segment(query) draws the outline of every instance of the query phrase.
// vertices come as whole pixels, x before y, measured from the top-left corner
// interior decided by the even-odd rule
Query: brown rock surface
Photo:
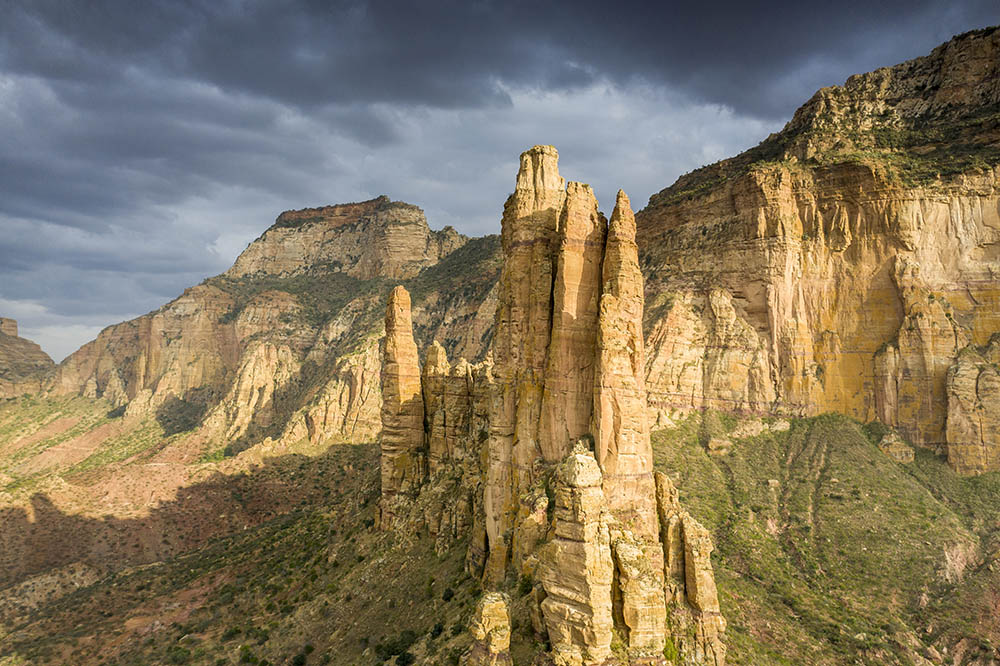
[[[590,432],[593,407],[595,356],[602,282],[601,273],[607,226],[590,186],[570,181],[559,223],[559,243],[556,252],[556,271],[552,289],[552,318],[544,380],[544,388],[538,437],[542,459],[549,462],[561,460],[571,449],[574,442]]]
[[[18,328],[17,321],[13,319],[0,317],[0,333],[4,334],[11,337],[18,337]]]
[[[611,655],[612,621],[612,586],[614,569],[601,471],[592,453],[578,448],[560,464],[556,471],[555,504],[555,536],[542,552],[538,575],[546,596],[540,604],[555,663],[559,665],[600,664]]]
[[[504,533],[511,529],[516,507],[518,490],[529,485],[531,465],[541,452],[538,436],[547,348],[550,340],[552,301],[553,259],[558,223],[565,200],[565,181],[559,176],[557,151],[552,146],[536,146],[522,154],[514,191],[505,204],[501,227],[501,238],[504,258],[499,285],[495,335],[492,347],[498,391],[497,404],[491,417],[486,480],[484,493],[485,525],[490,545],[500,543]]]
[[[19,396],[25,393],[34,393],[40,390],[54,366],[53,361],[36,343],[18,336],[17,321],[9,318],[0,318],[0,398]]]
[[[647,541],[656,542],[658,536],[652,466],[652,451],[647,420],[642,323],[643,315],[643,282],[638,263],[638,251],[635,242],[635,223],[628,197],[620,190],[610,222],[603,262],[599,320],[596,341],[596,369],[593,393],[593,415],[592,432],[595,438],[596,454],[604,476],[604,488],[611,510],[622,524]]]
[[[721,614],[710,554],[713,549],[710,534],[681,507],[676,489],[667,475],[657,472],[655,476],[658,512],[662,536],[665,588],[668,605],[668,625],[681,655],[695,663],[722,666],[725,662],[726,649],[721,637],[727,624]]]
[[[431,231],[422,210],[418,207],[381,196],[370,201],[285,212],[278,217],[274,225],[244,251],[225,275],[234,278],[257,274],[288,275],[299,273],[313,265],[335,262],[345,274],[362,279],[381,277],[399,279],[415,276],[423,267],[433,264],[464,243],[466,239],[449,226],[439,232]]]
[[[646,283],[647,385],[651,406],[659,413],[708,407],[740,412],[807,414],[837,411],[865,421],[877,418],[898,429],[915,445],[946,449],[946,374],[959,350],[970,343],[982,346],[1000,327],[1000,275],[996,263],[1000,246],[1000,170],[991,164],[999,134],[989,115],[1000,99],[997,58],[1000,31],[990,29],[961,36],[920,59],[851,79],[843,86],[820,90],[782,131],[747,153],[695,172],[655,196],[636,217]],[[951,138],[944,145],[925,130],[930,125]]]
[[[900,463],[906,464],[913,462],[915,455],[914,451],[896,432],[891,432],[882,437],[878,445],[880,450],[888,456]]]

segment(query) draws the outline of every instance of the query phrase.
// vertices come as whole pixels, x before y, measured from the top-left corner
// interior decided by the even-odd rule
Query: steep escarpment
[[[316,265],[331,264],[349,276],[362,279],[383,277],[397,279],[413,277],[423,268],[436,263],[442,258],[465,243],[467,239],[449,226],[438,232],[430,230],[422,210],[416,206],[402,202],[394,202],[384,195],[370,201],[283,212],[266,232],[243,252],[225,276],[235,278],[251,275],[292,275],[306,271]]]
[[[665,419],[675,410],[714,408],[733,412],[807,414],[835,411],[866,421],[877,419],[900,430],[911,443],[948,453],[957,470],[987,469],[981,463],[963,462],[964,443],[949,437],[947,377],[961,350],[970,345],[984,346],[1000,328],[1000,35],[996,28],[960,36],[926,57],[850,79],[844,86],[820,90],[781,132],[745,154],[689,175],[650,199],[650,205],[636,216],[646,276],[647,386],[652,407]]]
[[[496,241],[489,237],[470,241],[450,228],[431,232],[420,208],[381,196],[373,201],[282,213],[274,225],[242,253],[230,271],[202,283],[153,313],[109,328],[62,363],[48,390],[54,394],[101,398],[134,414],[155,412],[168,402],[204,416],[204,427],[239,450],[267,438],[291,441],[306,437],[315,442],[327,439],[370,442],[379,431],[378,346],[389,279],[404,279],[419,297],[415,315],[418,334],[437,337],[449,348],[476,358],[482,353],[493,316],[491,290],[498,265]]]
[[[0,398],[12,397],[27,393],[36,393],[44,383],[46,376],[54,367],[53,361],[37,344],[18,335],[18,328],[16,320],[8,318],[0,318]]]
[[[502,222],[503,264],[499,286],[496,331],[485,361],[471,365],[462,358],[453,369],[442,347],[435,343],[427,353],[419,387],[407,292],[398,286],[387,307],[383,374],[382,492],[378,525],[405,538],[427,533],[441,551],[467,541],[466,569],[494,591],[519,578],[532,590],[525,603],[533,636],[547,643],[553,664],[597,666],[616,655],[617,663],[647,663],[672,651],[689,663],[721,665],[725,661],[724,632],[709,558],[710,538],[689,516],[681,529],[674,526],[682,512],[669,483],[654,481],[643,374],[642,293],[634,220],[627,196],[620,191],[610,224],[600,213],[591,187],[560,178],[555,149],[550,146],[537,146],[522,154],[515,190],[506,203]],[[467,657],[469,664],[501,659],[505,644],[483,648],[485,630],[473,622],[475,643]]]

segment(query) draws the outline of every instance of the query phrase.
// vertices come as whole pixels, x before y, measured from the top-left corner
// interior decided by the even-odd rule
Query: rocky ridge
[[[669,485],[654,482],[643,378],[642,289],[633,219],[627,196],[620,192],[609,224],[601,214],[589,185],[565,183],[558,173],[557,152],[550,146],[537,146],[522,154],[515,190],[506,203],[502,222],[504,259],[499,288],[496,332],[485,362],[472,365],[461,359],[453,371],[439,344],[427,352],[420,391],[411,382],[417,375],[416,349],[409,326],[408,297],[401,286],[394,291],[387,310],[383,374],[381,526],[409,537],[426,531],[441,545],[469,537],[467,567],[490,588],[498,588],[509,575],[534,580],[532,622],[535,633],[549,642],[554,664],[597,665],[612,657],[613,636],[623,639],[628,660],[661,659],[670,645],[690,663],[724,664],[725,649],[721,637],[724,628],[713,583],[708,534],[689,517],[682,519],[676,496],[662,497]],[[684,528],[663,532],[661,522],[681,519]]]
[[[380,429],[379,346],[384,279],[406,279],[425,290],[417,312],[418,326],[472,357],[479,355],[491,316],[489,293],[472,280],[460,293],[438,293],[423,284],[453,280],[457,262],[467,262],[470,271],[491,257],[489,239],[477,239],[468,252],[461,252],[468,240],[450,228],[431,232],[421,209],[383,196],[366,202],[286,212],[239,256],[231,270],[185,291],[182,296],[151,314],[106,329],[59,365],[54,379],[43,387],[50,394],[102,398],[134,415],[157,413],[176,404],[202,416],[198,419],[211,434],[242,449],[268,438],[289,443],[305,438],[315,443],[323,440],[372,441]],[[489,268],[484,267],[477,280],[489,279]],[[456,257],[437,271],[444,257]]]
[[[18,335],[18,326],[16,320],[9,318],[0,318],[0,398],[13,397],[26,393],[37,393],[47,380],[47,376],[54,367],[53,361],[37,344]]]
[[[896,427],[909,443],[944,453],[963,474],[992,469],[994,464],[962,459],[968,449],[948,425],[947,375],[966,345],[983,347],[1000,328],[998,174],[1000,134],[999,31],[993,28],[961,35],[922,58],[852,78],[843,86],[821,89],[783,129],[749,152],[681,177],[635,216],[645,285],[645,384],[655,424],[664,425],[692,410],[799,416],[831,411]],[[580,431],[588,412],[558,409],[578,374],[586,382],[594,367],[573,368],[567,351],[596,335],[596,308],[563,313],[552,324],[555,344],[549,357],[545,309],[551,301],[545,287],[560,266],[535,260],[567,242],[565,271],[581,278],[602,270],[594,261],[599,224],[582,189],[569,195],[541,163],[517,187],[531,187],[534,199],[518,198],[509,213],[525,222],[502,240],[510,249],[507,280],[494,280],[495,253],[472,292],[459,281],[444,289],[440,276],[460,273],[470,257],[482,262],[487,243],[458,236],[453,230],[430,231],[419,208],[382,197],[366,202],[287,212],[241,255],[233,267],[148,316],[110,328],[60,365],[51,392],[95,396],[148,413],[173,397],[202,411],[219,436],[237,438],[239,449],[266,438],[370,441],[379,431],[379,337],[387,280],[404,280],[414,292],[413,328],[424,349],[437,338],[449,354],[480,360],[493,336],[497,373],[503,383],[515,382],[524,414],[507,413],[494,436],[511,438],[515,420],[552,432],[545,437],[519,432],[517,441],[544,444],[557,431]],[[273,404],[220,407],[244,375],[269,383]],[[568,290],[550,297],[591,304],[594,292]],[[495,321],[494,312],[514,299],[525,311]],[[556,211],[566,210],[567,235],[554,237]],[[519,447],[511,452],[515,469],[536,454]],[[538,395],[539,380],[552,365],[549,396]],[[514,294],[501,291],[514,275],[525,278]],[[506,360],[513,353],[524,365],[514,378]],[[278,368],[267,365],[270,358],[295,359]],[[489,496],[491,508],[510,498]],[[566,372],[566,388],[554,376]],[[275,349],[252,353],[262,343]]]

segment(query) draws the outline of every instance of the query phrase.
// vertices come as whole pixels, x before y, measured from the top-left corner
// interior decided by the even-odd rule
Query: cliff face
[[[225,275],[232,278],[263,274],[272,275],[291,275],[302,272],[315,265],[334,264],[345,274],[361,279],[383,277],[396,279],[414,277],[422,268],[434,264],[468,240],[449,226],[438,232],[430,230],[422,210],[415,206],[381,196],[370,201],[285,212],[278,217],[274,225],[244,251]]]
[[[612,655],[612,635],[622,636],[630,660],[661,658],[667,645],[679,645],[685,663],[724,664],[723,629],[708,554],[711,547],[706,534],[692,522],[673,538],[687,553],[685,561],[668,560],[691,580],[683,584],[695,591],[686,597],[667,587],[666,550],[658,506],[668,503],[674,513],[681,511],[676,501],[659,497],[654,481],[643,375],[642,290],[633,216],[627,196],[620,192],[609,227],[589,186],[560,179],[556,150],[539,145],[523,154],[514,192],[506,203],[502,222],[504,259],[499,286],[496,334],[485,361],[471,366],[463,359],[452,369],[442,347],[435,343],[427,353],[419,391],[413,385],[417,364],[406,291],[398,287],[388,305],[382,379],[383,407],[381,526],[408,537],[427,531],[440,547],[468,537],[467,567],[490,588],[500,587],[508,574],[535,580],[529,609],[535,633],[549,642],[554,664],[599,665]]]
[[[35,343],[18,336],[17,321],[9,318],[0,318],[0,398],[12,397],[27,393],[37,392],[46,380],[46,375],[50,373],[54,366],[52,359]]]
[[[242,448],[262,439],[372,441],[380,429],[379,358],[380,312],[388,287],[386,278],[405,279],[421,292],[415,318],[418,332],[439,337],[448,347],[474,357],[480,354],[492,319],[490,288],[495,244],[488,237],[471,243],[450,228],[431,232],[420,208],[383,197],[366,202],[283,213],[272,227],[246,249],[229,271],[185,291],[182,296],[149,315],[110,327],[62,363],[47,390],[55,394],[103,397],[116,406],[129,405],[130,414],[153,412],[169,401],[181,401],[205,413],[204,423],[215,436]]]
[[[991,30],[959,37],[924,58],[850,79],[844,87],[821,90],[782,131],[748,153],[692,174],[655,196],[637,218],[646,284],[647,380],[651,406],[665,417],[674,409],[715,408],[740,412],[807,414],[836,411],[864,420],[878,419],[899,429],[913,444],[949,451],[947,376],[961,349],[970,344],[984,345],[1000,327],[1000,186],[997,145],[1000,135],[1000,31]],[[950,456],[957,468],[971,469],[957,450]]]

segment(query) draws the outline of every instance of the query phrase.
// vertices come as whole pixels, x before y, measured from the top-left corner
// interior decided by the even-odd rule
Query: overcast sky
[[[114,1],[0,0],[0,315],[18,318],[23,335],[40,343],[58,362],[106,326],[154,309],[205,277],[219,273],[285,209],[368,199],[381,194],[422,206],[433,229],[449,224],[468,234],[497,233],[504,199],[513,188],[519,152],[539,142],[558,146],[563,176],[593,184],[603,208],[611,208],[616,189],[623,186],[637,207],[685,171],[739,153],[780,128],[818,87],[843,83],[847,76],[923,55],[956,33],[1000,22],[998,0],[785,2],[502,2],[463,0],[452,2],[311,2],[235,0]]]

